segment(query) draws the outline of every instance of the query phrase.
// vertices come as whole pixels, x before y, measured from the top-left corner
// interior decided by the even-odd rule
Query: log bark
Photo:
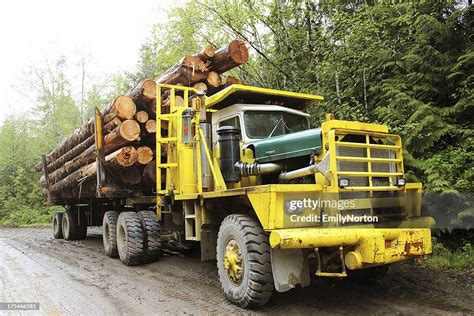
[[[208,74],[206,82],[208,87],[219,87],[222,83],[221,77],[218,73],[214,71],[210,71]]]
[[[137,140],[140,134],[140,127],[138,123],[134,120],[125,120],[116,128],[104,137],[104,144],[105,144],[104,148],[106,153],[110,152],[127,144],[133,141]]]
[[[194,84],[193,87],[194,88],[199,91],[207,91],[208,88],[207,87],[206,83],[202,82],[198,82]]]
[[[91,136],[57,159],[52,162],[51,164],[47,165],[48,171],[52,176],[55,170],[56,170],[72,159],[74,158],[86,150],[95,143],[95,135],[91,135]],[[121,124],[120,119],[116,118],[108,123],[104,128],[104,134],[107,134]]]
[[[208,61],[209,60],[215,56],[216,51],[215,47],[210,44],[207,44],[196,54],[200,59],[204,61]]]
[[[126,120],[104,137],[104,150],[106,155],[117,149],[122,147],[134,141],[138,138],[140,131],[140,127],[136,121],[132,120]],[[78,156],[73,159],[66,162],[63,166],[52,173],[49,176],[50,183],[53,184],[58,182],[65,178],[71,173],[86,165],[91,164],[96,158],[95,145],[94,143]],[[45,186],[46,182],[43,176],[40,180],[42,186]]]
[[[143,123],[145,123],[149,118],[149,116],[147,112],[145,111],[139,111],[135,114],[135,118],[138,122]]]
[[[138,154],[137,163],[142,165],[146,165],[149,163],[153,160],[153,152],[151,148],[147,146],[140,146],[137,150],[137,156]]]
[[[91,119],[79,128],[75,130],[72,134],[62,140],[60,144],[52,150],[49,154],[45,156],[47,165],[60,157],[68,151],[75,147],[79,143],[83,141],[94,133],[94,119]],[[43,164],[41,160],[40,162],[35,165],[35,171],[43,171]]]
[[[244,85],[244,84],[241,80],[237,78],[232,76],[228,76],[226,80],[226,85],[237,84]]]
[[[156,183],[156,160],[153,160],[147,164],[143,171],[143,177],[148,180],[149,180],[154,183]]]
[[[144,79],[139,83],[135,86],[127,93],[140,108],[144,109],[149,112],[153,112],[153,107],[155,106],[156,98],[156,82],[151,79]]]
[[[179,83],[183,84],[185,86],[190,86],[196,82],[205,80],[207,77],[207,64],[203,61],[197,56],[185,56],[177,63],[164,72],[156,81],[158,83],[171,84],[175,85]]]
[[[113,101],[112,105],[109,109],[104,116],[104,122],[106,123],[112,120],[117,117],[123,120],[132,119],[136,112],[136,105],[132,98],[128,96],[119,96]]]
[[[94,126],[94,119],[92,118],[82,126],[74,131],[72,134],[67,137],[50,153],[46,157],[46,163],[49,164],[71,150],[76,146],[81,143],[94,134],[95,129]],[[117,117],[124,119],[129,119],[133,117],[136,111],[136,107],[135,104],[131,98],[127,96],[120,96],[109,104],[103,112],[104,118],[104,124],[109,123]],[[43,167],[42,161],[35,165],[35,171],[42,171]]]
[[[139,166],[135,165],[124,169],[116,170],[115,173],[117,175],[116,179],[123,184],[127,185],[128,186],[134,186],[140,184],[142,181],[141,173],[141,169]]]
[[[209,71],[215,71],[219,73],[225,72],[242,64],[246,63],[249,57],[248,50],[244,42],[239,40],[234,40],[227,45],[217,50],[215,55],[212,60],[209,66]]]
[[[93,163],[86,165],[75,171],[63,179],[54,184],[50,188],[50,192],[54,195],[61,196],[61,192],[65,192],[71,189],[75,189],[80,183],[96,175],[97,169],[97,163],[93,161]],[[133,150],[128,147],[124,147],[106,156],[105,160],[107,167],[126,167],[121,164],[125,162],[128,164],[133,160],[131,153],[134,149]],[[136,159],[139,156],[135,154],[134,158]]]

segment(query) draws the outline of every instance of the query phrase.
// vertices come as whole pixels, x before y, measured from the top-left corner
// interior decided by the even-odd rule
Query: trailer
[[[421,216],[421,183],[405,183],[401,136],[390,133],[387,125],[337,120],[329,113],[320,128],[311,128],[306,109],[323,101],[321,96],[233,84],[209,96],[194,88],[177,85],[157,84],[156,89],[156,126],[167,125],[166,134],[158,129],[155,140],[156,184],[137,190],[129,189],[117,190],[113,172],[108,169],[103,147],[103,118],[98,110],[95,118],[96,176],[96,191],[94,196],[67,203],[65,212],[55,214],[53,221],[54,237],[69,240],[86,238],[87,226],[102,226],[104,251],[107,256],[119,258],[126,265],[138,265],[158,260],[163,248],[184,249],[198,243],[202,260],[216,260],[222,290],[228,300],[244,308],[266,304],[274,291],[283,292],[299,286],[309,286],[311,276],[345,278],[361,270],[375,273],[392,263],[423,257],[432,252],[430,227],[434,224],[433,218]],[[169,111],[162,112],[162,99],[165,94],[170,98]],[[48,180],[48,170],[44,161],[44,177]],[[176,102],[178,96],[185,102]]]

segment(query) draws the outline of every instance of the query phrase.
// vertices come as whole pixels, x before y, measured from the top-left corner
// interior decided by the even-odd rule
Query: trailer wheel
[[[112,258],[118,258],[117,239],[117,222],[119,214],[115,211],[108,211],[104,214],[103,221],[103,227],[102,225],[103,233],[103,240],[104,250],[106,255]]]
[[[120,260],[127,266],[143,264],[144,258],[144,253],[143,230],[140,219],[138,214],[134,212],[124,212],[119,214],[117,225],[117,243]]]
[[[161,249],[161,228],[156,213],[152,211],[141,211],[138,213],[143,229],[144,236],[143,236],[145,256],[144,255],[145,262],[151,262],[155,261],[159,258]]]
[[[222,288],[228,300],[244,308],[254,306],[259,306],[263,305],[268,301],[272,294],[274,286],[271,264],[270,249],[268,240],[268,236],[257,221],[250,216],[237,214],[233,214],[226,217],[221,224],[218,235],[217,244],[217,263],[219,276]]]
[[[62,212],[58,212],[54,214],[53,219],[53,231],[54,239],[63,239],[62,224],[62,220],[63,214]]]
[[[62,220],[62,230],[63,236],[65,240],[76,240],[78,236],[78,229],[77,214],[71,210],[67,210],[67,211],[63,213]]]

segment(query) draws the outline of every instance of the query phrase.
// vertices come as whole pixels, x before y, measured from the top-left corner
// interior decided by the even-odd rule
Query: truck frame
[[[199,242],[202,260],[216,260],[222,289],[227,299],[243,308],[266,304],[274,290],[284,292],[296,287],[309,285],[311,272],[320,277],[346,278],[358,270],[373,271],[389,264],[427,255],[432,251],[430,227],[434,224],[433,218],[421,216],[421,183],[405,183],[401,137],[389,132],[386,125],[336,120],[330,113],[319,129],[310,129],[308,115],[303,110],[324,100],[321,96],[233,84],[210,96],[190,87],[157,84],[156,141],[156,187],[141,191],[125,190],[119,192],[108,189],[113,177],[104,166],[102,126],[100,111],[96,112],[97,197],[68,203],[67,210],[53,217],[54,238],[77,239],[85,238],[88,226],[102,225],[105,254],[118,258],[126,265],[136,265],[157,260],[163,248],[184,249]],[[171,99],[169,113],[162,113],[161,98],[165,92]],[[176,106],[174,100],[177,94],[184,98],[184,106]],[[356,218],[355,222],[346,223],[342,218]],[[160,132],[160,126],[167,126],[167,133]],[[378,219],[371,223],[367,218]]]

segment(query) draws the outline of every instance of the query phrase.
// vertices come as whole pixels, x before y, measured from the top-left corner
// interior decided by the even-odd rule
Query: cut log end
[[[130,141],[130,142],[135,140],[139,137],[140,133],[140,127],[138,123],[134,120],[126,120],[120,124],[119,129],[120,136],[125,140]]]
[[[156,84],[154,80],[150,79],[146,79],[143,81],[142,96],[145,100],[146,101],[152,101],[155,99],[156,95]]]
[[[215,47],[210,44],[206,44],[202,49],[198,54],[198,55],[202,60],[206,60],[210,59],[215,56],[216,51]]]
[[[244,84],[241,80],[237,78],[232,76],[228,76],[226,80],[226,85],[237,84],[243,85]]]
[[[137,160],[139,157],[138,151],[132,146],[126,146],[121,149],[119,154],[116,157],[116,161],[117,165],[124,167],[128,167],[133,165]]]
[[[239,40],[233,40],[229,45],[229,51],[231,59],[235,61],[236,63],[241,64],[245,63],[248,61],[249,53],[248,55],[248,50],[244,42]]]
[[[193,87],[194,88],[199,91],[207,91],[208,88],[207,87],[206,83],[202,82],[198,82],[194,84]]]
[[[147,146],[142,146],[137,149],[138,156],[137,161],[137,162],[142,165],[146,165],[152,161],[153,159],[153,152],[151,148]]]
[[[138,111],[135,115],[136,120],[141,123],[145,123],[149,118],[149,116],[147,112],[145,111]]]
[[[114,106],[116,113],[119,118],[126,119],[132,119],[136,112],[136,106],[134,102],[131,97],[125,96],[119,96],[114,102]]]
[[[222,83],[221,77],[218,72],[212,71],[208,73],[207,80],[207,85],[211,87],[219,87]]]
[[[145,128],[148,133],[156,133],[156,121],[153,119],[149,119],[145,124]]]

